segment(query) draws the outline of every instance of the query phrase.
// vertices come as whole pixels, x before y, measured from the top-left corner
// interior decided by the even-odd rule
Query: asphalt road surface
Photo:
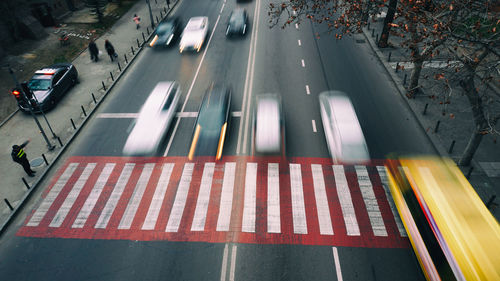
[[[49,181],[35,195],[4,236],[0,245],[0,276],[6,280],[424,280],[403,228],[387,194],[383,160],[389,153],[435,153],[432,147],[361,35],[337,41],[320,26],[313,26],[307,21],[283,30],[279,28],[269,29],[266,9],[269,1],[258,0],[239,4],[248,10],[250,25],[246,37],[227,40],[225,30],[230,11],[236,7],[235,1],[185,0],[178,5],[174,14],[186,22],[191,16],[209,16],[209,37],[199,54],[179,54],[177,46],[164,50],[147,49],[142,52],[68,150]],[[342,90],[350,96],[357,111],[373,162],[369,165],[332,165],[323,133],[317,96],[324,90]],[[156,83],[165,80],[178,80],[182,90],[181,105],[158,155],[152,158],[126,158],[121,153],[136,114]],[[232,118],[221,161],[216,163],[199,159],[189,163],[187,157],[197,110],[205,91],[212,82],[229,84],[232,90]],[[254,94],[273,92],[281,93],[286,123],[286,157],[252,157],[251,114]]]

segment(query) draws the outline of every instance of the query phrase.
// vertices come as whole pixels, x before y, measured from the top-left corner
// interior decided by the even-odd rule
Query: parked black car
[[[33,95],[31,103],[33,107],[34,112],[47,111],[53,108],[57,103],[69,90],[73,86],[78,82],[78,73],[75,67],[69,63],[59,63],[37,70],[33,76],[28,82],[27,84]],[[28,102],[20,95],[16,95],[19,108],[25,112],[29,112]]]
[[[245,35],[247,30],[248,18],[246,10],[242,8],[237,8],[231,12],[226,31],[226,36],[239,35],[243,36],[244,35]]]
[[[149,45],[156,48],[161,47],[165,47],[169,46],[178,39],[181,32],[181,23],[178,18],[174,17],[175,18],[169,18],[159,23],[155,31],[155,35]]]

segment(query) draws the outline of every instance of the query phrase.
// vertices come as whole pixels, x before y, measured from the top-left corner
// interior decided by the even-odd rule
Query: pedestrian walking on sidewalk
[[[91,60],[95,61],[96,62],[98,61],[98,57],[99,51],[97,46],[93,39],[91,39],[88,46],[89,52],[91,56]]]
[[[106,38],[105,43],[105,48],[112,62],[113,61],[115,60],[113,59],[118,57],[118,55],[116,53],[114,48],[112,44]]]
[[[136,29],[139,29],[140,27],[140,17],[135,14],[134,13],[133,21],[134,21],[136,25]]]
[[[19,163],[30,177],[34,177],[36,172],[36,171],[31,170],[31,167],[26,154],[23,149],[29,142],[29,141],[30,140],[26,141],[20,145],[13,145],[12,148],[11,156],[14,162]]]

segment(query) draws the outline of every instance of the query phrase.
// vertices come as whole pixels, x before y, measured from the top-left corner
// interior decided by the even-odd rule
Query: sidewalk
[[[384,66],[404,100],[406,100],[410,108],[441,156],[452,158],[457,163],[461,156],[473,131],[474,127],[470,105],[465,95],[461,94],[462,89],[457,85],[452,85],[453,95],[449,104],[440,104],[441,101],[428,97],[440,90],[433,82],[433,78],[424,79],[423,76],[435,73],[429,68],[424,68],[421,73],[420,83],[422,92],[412,99],[407,99],[404,85],[406,76],[407,84],[412,70],[407,68],[396,70],[396,65],[408,65],[409,55],[405,49],[401,49],[399,43],[402,39],[394,36],[388,37],[392,47],[379,49],[376,44],[376,38],[380,35],[383,25],[383,17],[376,22],[372,22],[369,29],[363,28],[363,34],[371,48]],[[490,211],[500,222],[500,189],[500,146],[497,142],[495,136],[489,134],[484,136],[480,145],[474,156],[471,167],[460,167],[464,175],[468,177],[469,181],[485,204],[497,196],[490,204]],[[492,94],[500,97],[500,93],[492,91]]]
[[[0,162],[0,175],[2,175],[0,194],[0,233],[2,232],[15,211],[10,210],[5,200],[15,209],[21,206],[23,202],[36,187],[50,168],[50,164],[56,161],[65,148],[78,133],[79,129],[85,122],[91,113],[100,103],[138,53],[142,50],[142,46],[138,48],[138,41],[143,44],[143,32],[146,42],[152,33],[148,7],[145,1],[139,1],[106,33],[95,41],[101,53],[97,63],[91,61],[88,50],[84,51],[72,62],[78,71],[80,83],[70,90],[54,109],[46,114],[48,120],[55,134],[61,141],[62,145],[53,136],[42,115],[36,115],[51,143],[56,148],[50,151],[36,124],[31,116],[18,111],[0,126],[0,147],[4,148],[0,152],[0,156],[4,161]],[[37,172],[36,177],[28,177],[19,164],[13,162],[10,155],[12,145],[21,143],[28,139],[32,140],[25,149],[32,166],[37,162],[42,164],[40,166],[31,168]],[[154,20],[164,18],[167,10],[166,1],[150,1]],[[104,42],[107,39],[113,44],[118,55],[118,61],[111,62],[104,48]],[[133,21],[133,13],[141,17],[141,28],[137,30]],[[174,8],[178,1],[171,1],[170,10]],[[44,164],[42,153],[48,161],[49,165]],[[23,181],[23,177],[30,187],[29,191]],[[81,14],[76,14],[75,17],[81,18]],[[76,128],[74,130],[71,119],[74,123]],[[95,95],[95,103],[91,94]],[[109,76],[112,72],[113,79]]]

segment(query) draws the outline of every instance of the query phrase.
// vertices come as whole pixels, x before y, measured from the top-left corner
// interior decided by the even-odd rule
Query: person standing
[[[136,25],[136,29],[139,29],[140,27],[140,17],[139,17],[135,14],[134,13],[133,21],[134,21]]]
[[[31,170],[31,167],[26,154],[23,149],[29,142],[29,141],[30,140],[26,141],[20,145],[13,145],[12,148],[11,156],[14,162],[19,163],[30,177],[34,177],[36,172],[36,171]]]
[[[114,58],[115,58],[119,55],[117,55],[113,46],[109,41],[109,40],[106,39],[105,42],[105,48],[112,62],[113,60],[114,62]]]
[[[91,56],[91,60],[94,60],[96,63],[98,60],[98,55],[99,51],[98,48],[93,39],[91,39],[91,41],[89,43],[88,48]]]

